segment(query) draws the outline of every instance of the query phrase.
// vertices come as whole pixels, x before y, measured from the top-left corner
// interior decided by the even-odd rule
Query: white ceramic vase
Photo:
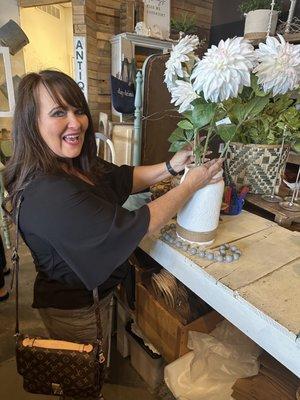
[[[177,216],[177,225],[176,230],[178,236],[185,240],[199,244],[206,245],[212,244],[216,236],[220,213],[224,188],[224,180],[220,181],[220,182],[206,186],[198,190],[178,213]],[[182,180],[183,181],[188,170],[195,166],[187,166],[184,174]],[[214,177],[221,177],[223,172],[222,170]]]
[[[244,32],[244,37],[251,40],[253,39],[265,37],[268,29],[270,17],[271,10],[263,9],[251,11],[249,13],[245,14],[246,16]],[[278,19],[278,11],[273,11],[271,24],[270,35],[275,35],[276,27]]]

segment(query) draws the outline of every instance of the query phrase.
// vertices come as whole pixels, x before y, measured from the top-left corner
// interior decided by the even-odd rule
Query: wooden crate
[[[196,331],[206,333],[210,333],[223,318],[223,317],[214,310],[205,315],[186,325],[182,324],[175,315],[174,315],[155,299],[152,295],[142,283],[137,283],[137,304],[136,308],[137,316],[137,323],[144,335],[158,350],[167,362],[171,362],[188,352],[187,344],[189,331]]]

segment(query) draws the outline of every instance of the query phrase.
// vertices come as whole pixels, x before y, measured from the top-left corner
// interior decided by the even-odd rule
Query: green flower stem
[[[215,126],[215,119],[217,112],[217,106],[215,110],[215,111],[209,126],[208,132],[206,138],[204,147],[203,151],[202,160],[201,164],[204,164],[205,160],[205,156],[207,151],[209,141],[214,130]]]
[[[196,145],[197,137],[197,129],[194,130],[194,134],[193,149],[193,153],[195,157],[195,163],[197,166],[196,153],[197,143]]]
[[[199,136],[198,129],[195,129],[194,132],[194,142],[193,151],[195,158],[195,165],[198,166],[201,164],[201,160],[199,160],[198,152],[196,151],[198,147],[199,143]]]
[[[225,146],[224,147],[224,148],[221,153],[219,157],[219,158],[223,158],[226,154],[228,150],[229,146],[231,142],[230,140],[228,141],[227,141]]]

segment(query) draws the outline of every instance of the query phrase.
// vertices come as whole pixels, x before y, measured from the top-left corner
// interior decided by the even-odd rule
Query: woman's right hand
[[[205,163],[198,167],[191,169],[187,174],[182,184],[187,186],[191,194],[192,194],[199,189],[209,184],[213,184],[223,180],[223,177],[213,178],[222,170],[222,166],[224,159],[220,158],[221,159],[214,159]]]

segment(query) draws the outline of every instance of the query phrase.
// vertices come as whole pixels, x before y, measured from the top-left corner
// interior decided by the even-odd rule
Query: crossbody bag
[[[101,325],[99,297],[97,287],[93,291],[93,295],[97,329],[97,339],[95,343],[77,343],[31,336],[21,333],[19,329],[19,256],[18,252],[19,244],[19,217],[20,209],[23,198],[22,195],[18,200],[15,217],[15,224],[16,228],[15,237],[15,245],[12,256],[13,268],[13,281],[15,279],[16,303],[16,325],[15,329],[16,345],[16,360],[18,373],[23,376],[23,386],[26,391],[32,393],[39,394],[63,396],[70,396],[74,398],[89,398],[99,396],[103,384],[105,359],[103,352],[103,341]]]

